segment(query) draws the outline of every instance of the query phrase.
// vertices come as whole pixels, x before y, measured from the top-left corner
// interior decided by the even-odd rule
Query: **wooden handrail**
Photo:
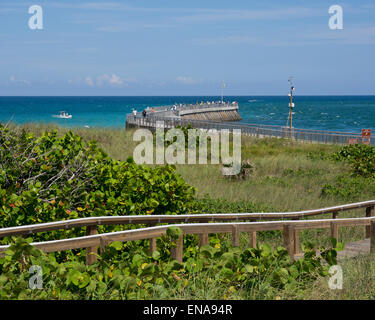
[[[375,206],[375,200],[361,202],[325,208],[301,211],[281,213],[229,213],[207,214],[175,215],[166,215],[112,216],[92,217],[37,224],[4,228],[0,228],[0,238],[9,236],[24,235],[42,232],[79,227],[89,227],[101,225],[114,225],[137,224],[146,224],[169,223],[222,221],[243,220],[294,219],[324,214],[363,208],[370,208]]]
[[[200,245],[208,244],[208,233],[232,233],[233,246],[239,246],[239,232],[250,232],[252,245],[255,246],[256,232],[283,229],[284,243],[293,259],[295,253],[299,253],[299,231],[304,229],[319,228],[331,228],[331,236],[338,239],[338,228],[344,226],[366,226],[366,237],[375,236],[375,232],[371,228],[371,222],[374,217],[375,200],[356,203],[320,209],[283,213],[253,213],[219,214],[174,215],[95,217],[77,219],[0,229],[0,237],[41,232],[78,227],[86,227],[86,236],[69,239],[32,243],[36,247],[46,252],[86,248],[86,261],[88,265],[96,261],[96,256],[91,253],[96,253],[98,245],[102,247],[114,241],[130,241],[146,239],[150,239],[150,249],[152,253],[156,248],[155,238],[164,235],[171,225],[161,226],[153,226],[158,223],[168,223],[185,222],[185,224],[174,224],[173,226],[180,227],[184,234],[198,234],[200,238]],[[115,225],[118,224],[148,224],[152,227],[133,230],[120,231],[111,233],[97,234],[97,225]],[[362,208],[366,207],[366,218],[337,219],[338,213],[342,211]],[[286,218],[293,220],[272,221],[264,222],[206,223],[210,221],[246,220],[267,219]],[[308,220],[299,220],[304,217],[319,215],[332,212],[332,219]],[[173,250],[173,255],[178,261],[182,259],[182,248]],[[10,245],[0,246],[0,252],[5,251]],[[183,241],[180,237],[177,242],[178,246],[182,246]],[[186,222],[202,222],[193,224]]]
[[[180,228],[184,234],[203,234],[214,233],[253,232],[279,230],[284,230],[284,244],[287,248],[292,259],[294,259],[294,255],[295,251],[294,246],[294,239],[291,233],[295,230],[299,230],[321,228],[331,228],[332,223],[339,227],[346,227],[369,226],[375,221],[375,217],[364,217],[360,218],[326,219],[298,221],[294,220],[288,221],[246,222],[230,223],[213,223],[191,224],[178,224],[162,226],[158,226],[132,230],[128,230],[67,239],[32,243],[30,244],[45,252],[51,252],[99,246],[103,243],[107,245],[115,241],[131,241],[147,239],[159,237],[165,234],[168,228],[172,226]],[[10,245],[2,245],[0,249],[2,253],[8,249]],[[371,229],[371,239],[375,237],[375,230]],[[182,248],[177,248],[177,253],[180,258]],[[182,241],[179,241],[179,246],[182,247]]]

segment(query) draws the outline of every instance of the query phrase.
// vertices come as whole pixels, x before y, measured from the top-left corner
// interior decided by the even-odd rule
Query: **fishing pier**
[[[185,105],[162,107],[157,107],[148,109],[145,117],[142,113],[132,114],[127,114],[126,119],[126,128],[147,128],[153,130],[160,128],[170,129],[179,126],[185,127],[189,125],[193,128],[208,130],[221,130],[226,129],[232,132],[235,130],[241,130],[241,134],[261,138],[270,137],[281,138],[285,138],[313,143],[334,144],[339,144],[344,145],[352,143],[363,143],[375,145],[375,138],[372,137],[364,139],[362,133],[316,130],[302,129],[286,126],[266,125],[238,122],[235,121],[241,120],[238,110],[238,103],[214,103],[212,104],[190,105]]]

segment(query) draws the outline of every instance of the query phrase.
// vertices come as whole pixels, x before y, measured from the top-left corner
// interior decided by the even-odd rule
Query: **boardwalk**
[[[366,241],[350,243],[340,255],[344,257],[370,251],[375,254],[375,200],[361,202],[320,209],[316,209],[296,212],[276,213],[240,213],[218,214],[168,215],[112,216],[83,218],[32,225],[4,228],[0,229],[0,238],[10,236],[43,232],[62,229],[86,227],[86,236],[66,239],[32,243],[30,244],[46,252],[53,252],[83,248],[86,248],[86,263],[91,264],[96,261],[98,246],[103,253],[107,245],[115,241],[133,241],[145,239],[149,239],[151,255],[156,249],[156,238],[164,236],[170,226],[178,227],[182,231],[175,243],[176,247],[171,252],[172,258],[182,262],[183,256],[183,236],[189,234],[195,234],[199,236],[199,246],[207,245],[209,234],[222,233],[232,233],[232,246],[239,247],[240,232],[248,233],[251,237],[251,246],[256,247],[256,233],[262,231],[282,230],[284,246],[287,250],[292,260],[299,257],[301,252],[300,239],[300,231],[311,229],[330,229],[332,238],[339,239],[339,228],[346,227],[366,227],[366,239],[371,238],[370,245]],[[128,224],[145,224],[150,226],[134,229],[98,234],[98,225],[125,225]],[[338,218],[339,213],[346,211],[365,208],[365,217],[349,218]],[[332,213],[332,219],[305,219],[309,217],[320,216]],[[5,252],[10,245],[0,245],[0,255]],[[273,219],[282,219],[277,221]]]
[[[340,261],[356,257],[363,255],[369,255],[370,253],[370,240],[369,238],[361,240],[345,244],[344,250],[340,251],[337,252],[337,260]],[[295,259],[299,259],[303,257],[303,253],[301,252],[299,253],[294,255]]]
[[[346,244],[344,250],[338,252],[338,259],[340,260],[342,259],[355,257],[360,255],[369,254],[370,254],[370,239],[363,239],[365,240],[361,240],[354,242]]]

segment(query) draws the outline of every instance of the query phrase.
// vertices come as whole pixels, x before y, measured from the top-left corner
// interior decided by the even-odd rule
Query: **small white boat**
[[[58,115],[54,115],[51,117],[66,119],[71,119],[72,117],[72,115],[64,111],[60,111],[60,114]]]

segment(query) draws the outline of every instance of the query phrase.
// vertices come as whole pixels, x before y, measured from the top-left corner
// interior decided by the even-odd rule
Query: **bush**
[[[335,184],[325,184],[322,188],[321,196],[337,196],[343,199],[350,201],[354,199],[359,198],[365,194],[375,194],[375,178],[365,178],[361,176],[355,177],[350,176],[346,175],[338,176]]]
[[[41,137],[37,138],[23,130],[10,129],[0,125],[0,227],[5,227],[91,216],[149,214],[180,214],[189,212],[194,197],[195,189],[187,185],[181,177],[176,173],[174,166],[166,166],[154,168],[135,164],[131,157],[125,162],[112,159],[93,142],[85,143],[82,138],[69,132],[59,139],[56,131],[44,133]]]
[[[233,166],[229,164],[223,164],[222,168],[221,169],[224,176],[225,177],[229,179],[246,180],[248,180],[250,177],[255,171],[255,164],[253,163],[249,160],[246,160],[241,162],[241,166],[240,171],[238,174],[232,175],[224,175],[224,173],[223,169],[226,168]]]
[[[364,145],[356,144],[354,145],[345,146],[338,152],[333,154],[332,158],[337,161],[347,161],[351,166],[354,172],[354,174],[362,176],[367,177],[374,175],[375,171],[375,148],[368,145]]]
[[[268,245],[244,250],[223,246],[216,248],[205,246],[181,263],[167,258],[162,258],[160,252],[156,251],[151,257],[138,248],[133,251],[125,244],[116,241],[110,244],[104,258],[87,267],[80,259],[58,263],[53,254],[46,254],[29,245],[30,241],[18,237],[0,261],[0,299],[151,299],[166,299],[180,294],[185,290],[191,290],[193,296],[199,280],[206,284],[212,282],[217,290],[225,294],[216,298],[222,298],[243,288],[244,298],[271,298],[280,290],[303,290],[307,284],[318,277],[327,275],[329,266],[336,264],[336,248],[330,249],[320,248],[321,254],[317,255],[311,245],[304,246],[304,257],[291,263],[286,249],[280,247],[272,251]],[[31,277],[39,266],[42,283],[43,290],[31,289],[30,284],[36,284]],[[30,269],[31,266],[38,266],[34,269]]]
[[[342,147],[338,152],[330,155],[330,159],[336,161],[344,161],[350,164],[353,172],[349,175],[344,175],[338,176],[335,184],[326,184],[322,187],[321,196],[337,196],[346,200],[353,200],[353,198],[359,198],[364,194],[368,194],[373,195],[375,192],[375,148],[368,145],[355,144]]]

